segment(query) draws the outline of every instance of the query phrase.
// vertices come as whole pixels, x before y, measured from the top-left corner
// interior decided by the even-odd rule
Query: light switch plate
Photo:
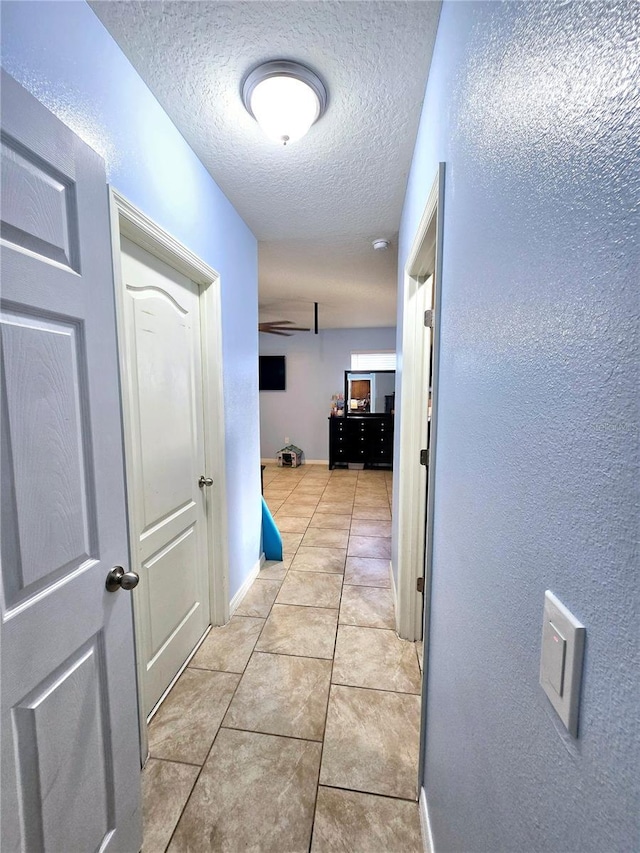
[[[585,636],[586,629],[552,592],[547,590],[545,595],[540,672],[540,683],[554,708],[571,735],[577,738],[578,730],[578,716]]]

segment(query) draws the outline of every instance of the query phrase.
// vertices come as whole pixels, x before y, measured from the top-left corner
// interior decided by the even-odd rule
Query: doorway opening
[[[437,389],[439,346],[439,317],[442,261],[442,233],[444,185],[444,164],[440,163],[404,269],[403,340],[403,366],[401,390],[398,501],[397,630],[400,638],[417,641],[428,636],[430,574],[433,522],[437,412]],[[427,651],[425,647],[424,657],[426,669]]]

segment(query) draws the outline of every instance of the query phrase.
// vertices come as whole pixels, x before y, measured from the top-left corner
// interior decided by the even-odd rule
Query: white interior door
[[[1,851],[137,851],[141,847],[140,756],[130,592],[105,590],[106,575],[115,564],[127,567],[128,552],[118,369],[107,191],[103,161],[8,75],[2,74],[2,297],[1,306],[2,396],[2,667]]]
[[[132,433],[128,461],[131,520],[136,566],[143,581],[134,594],[145,713],[152,710],[210,624],[209,589],[209,553],[206,516],[210,486],[198,484],[205,471],[200,298],[198,285],[129,239],[121,237],[121,261],[124,296],[128,408]]]

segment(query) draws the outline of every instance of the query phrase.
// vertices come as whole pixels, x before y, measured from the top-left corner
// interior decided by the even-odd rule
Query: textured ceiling
[[[310,0],[235,2],[153,2],[94,0],[90,4],[259,241],[260,320],[285,318],[308,325],[313,317],[312,302],[319,301],[320,328],[395,326],[397,235],[402,205],[441,4],[430,0],[335,2]],[[321,76],[330,92],[327,111],[305,138],[285,148],[268,141],[241,104],[240,86],[248,71],[270,58],[296,60],[309,66]],[[387,252],[374,252],[370,242],[378,236],[392,240]]]

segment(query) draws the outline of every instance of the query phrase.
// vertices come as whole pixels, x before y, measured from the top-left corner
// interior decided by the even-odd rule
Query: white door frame
[[[396,627],[400,638],[415,641],[423,637],[423,594],[417,591],[417,579],[425,573],[424,598],[424,625],[428,625],[430,574],[432,543],[436,429],[437,419],[437,391],[442,250],[442,220],[444,188],[444,163],[440,163],[433,183],[404,268],[402,377],[400,419],[398,518],[398,573]],[[432,403],[430,437],[430,455],[427,485],[427,468],[420,464],[420,451],[427,447],[428,396],[430,341],[424,325],[424,310],[434,308],[432,336]],[[432,288],[424,286],[434,276]],[[432,293],[435,306],[431,305]]]
[[[206,475],[213,477],[214,483],[207,495],[207,520],[210,611],[212,625],[224,625],[229,618],[228,532],[226,494],[224,414],[220,281],[219,274],[144,214],[114,189],[110,188],[110,204],[117,329],[124,433],[125,475],[128,493],[133,482],[133,434],[131,408],[129,404],[131,381],[125,330],[125,288],[122,275],[121,252],[121,236],[129,239],[199,285],[201,326],[205,462]],[[137,664],[141,742],[143,761],[147,753],[147,720],[144,711],[144,662],[138,655]],[[134,520],[133,502],[129,498],[128,508],[130,560],[133,570],[140,570],[137,559],[138,543]],[[137,648],[141,648],[141,623],[134,595],[134,626]]]

